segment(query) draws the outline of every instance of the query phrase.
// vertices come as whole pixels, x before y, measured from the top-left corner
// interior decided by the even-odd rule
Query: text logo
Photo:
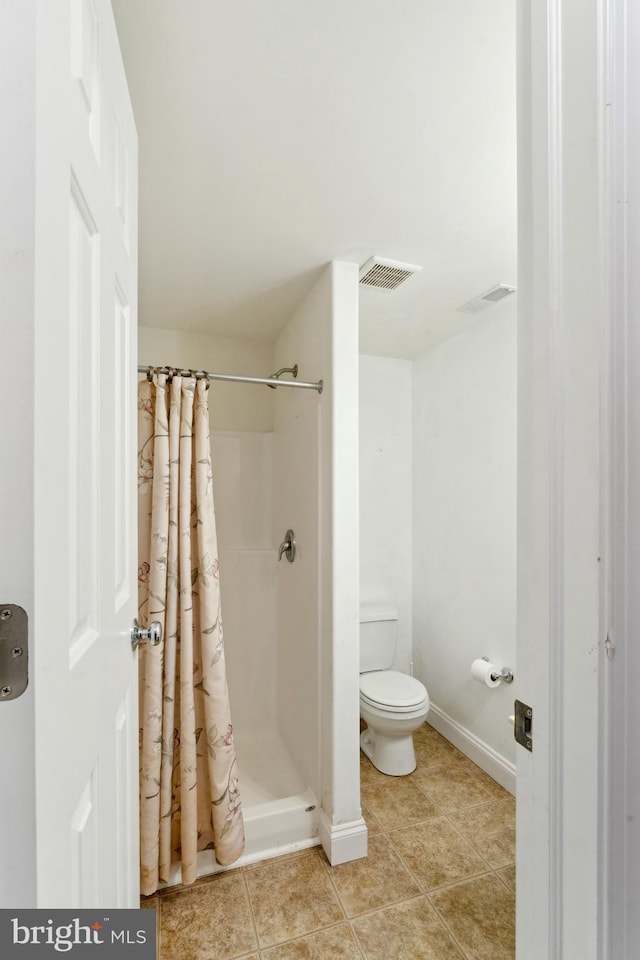
[[[117,910],[106,912],[83,910],[41,910],[0,910],[0,957],[29,960],[62,954],[69,955],[75,960],[87,958],[131,958],[137,960],[156,960],[156,910],[145,909]]]

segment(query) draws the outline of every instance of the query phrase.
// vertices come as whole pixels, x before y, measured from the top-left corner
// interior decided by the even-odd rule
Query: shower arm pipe
[[[270,375],[270,379],[278,379],[285,373],[291,373],[295,379],[298,375],[298,365],[296,364],[292,367],[285,367],[281,368],[272,374]],[[276,389],[276,386],[272,384],[268,384],[270,389]]]
[[[274,388],[279,387],[292,387],[315,390],[321,395],[323,388],[323,380],[312,382],[278,380],[274,376],[267,378],[250,377],[226,374],[181,368],[174,368],[167,366],[154,367],[153,365],[140,365],[137,372],[147,374],[151,372],[172,373],[177,375],[194,376],[198,379],[202,379],[261,384]]]

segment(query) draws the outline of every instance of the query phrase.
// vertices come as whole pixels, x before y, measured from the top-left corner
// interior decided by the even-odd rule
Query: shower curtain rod
[[[264,384],[274,388],[281,386],[316,390],[320,395],[323,390],[323,379],[317,382],[287,381],[277,379],[277,373],[268,378],[262,378],[242,376],[210,372],[200,370],[194,371],[190,369],[165,366],[157,367],[140,365],[137,372],[147,374],[151,372],[162,373],[171,373],[179,375],[194,376],[198,379],[203,379],[249,383]],[[291,370],[294,368],[286,368]]]

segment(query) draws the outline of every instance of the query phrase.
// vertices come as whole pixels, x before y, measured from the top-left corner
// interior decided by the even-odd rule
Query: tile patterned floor
[[[361,755],[362,808],[369,828],[369,857],[332,868],[318,847],[203,879],[190,888],[167,891],[143,903],[158,910],[159,960],[510,960],[514,957],[515,891],[515,799],[426,724],[414,736],[419,768],[407,778],[390,778],[380,773]]]

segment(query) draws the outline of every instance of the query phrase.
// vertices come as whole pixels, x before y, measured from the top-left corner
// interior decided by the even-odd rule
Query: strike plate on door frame
[[[533,749],[532,727],[533,711],[531,707],[519,700],[515,700],[515,715],[514,732],[515,740],[527,750],[532,751]]]

